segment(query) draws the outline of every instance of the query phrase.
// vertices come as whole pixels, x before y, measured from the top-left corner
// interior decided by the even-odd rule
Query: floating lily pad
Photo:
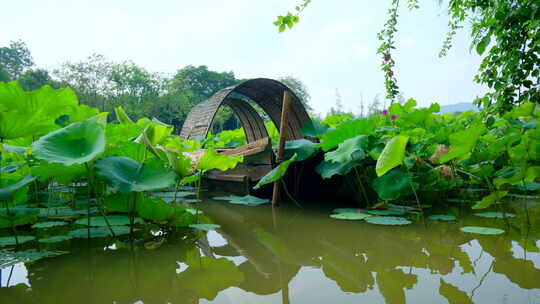
[[[452,215],[448,215],[436,214],[434,215],[427,216],[429,217],[427,218],[431,220],[444,221],[455,221],[456,219],[456,217]]]
[[[343,213],[331,214],[330,217],[335,219],[348,220],[362,220],[372,216],[370,215],[365,213],[351,212],[345,212]]]
[[[118,215],[114,215],[110,216],[106,216],[110,226],[117,226],[128,225],[130,224],[130,220],[128,216]],[[93,217],[90,217],[90,226],[101,227],[106,227],[108,226],[105,220],[102,216],[97,216]],[[88,218],[86,217],[77,220],[74,224],[84,225],[88,225]],[[133,223],[142,223],[142,218],[135,218]]]
[[[72,236],[68,235],[60,235],[58,236],[54,236],[46,238],[41,239],[37,240],[41,243],[55,243],[69,240],[73,238]]]
[[[511,213],[506,213],[504,214],[500,212],[482,212],[478,213],[474,213],[475,217],[476,216],[487,218],[504,218],[505,215],[508,218],[512,218],[516,216],[515,214]]]
[[[198,203],[202,201],[199,199],[182,199],[183,202],[190,203]]]
[[[446,200],[447,202],[454,203],[472,203],[473,201],[471,200],[455,198],[450,198]]]
[[[268,199],[262,199],[254,196],[248,195],[241,197],[242,196],[238,196],[230,195],[232,196],[227,196],[215,197],[212,199],[217,200],[223,200],[228,201],[233,204],[245,205],[252,206],[257,206],[263,204],[268,203],[271,201]]]
[[[365,219],[368,223],[380,225],[404,225],[411,224],[412,222],[406,219],[401,217],[389,216],[373,216]]]
[[[108,227],[99,227],[97,228],[90,228],[90,238],[94,238],[107,237],[112,236],[111,232],[109,231]],[[88,228],[80,228],[82,229],[77,229],[69,232],[69,236],[76,238],[88,238]],[[116,236],[122,235],[129,234],[130,230],[130,227],[124,226],[113,226],[111,227],[114,232]]]
[[[17,251],[0,250],[0,268],[8,267],[19,263],[39,260],[39,259],[48,257],[57,256],[68,252],[62,251],[37,251],[33,249],[29,249],[31,250]]]
[[[213,224],[192,224],[188,226],[193,229],[207,231],[214,230],[221,227],[219,226],[221,225]]]
[[[337,208],[331,211],[334,213],[360,213],[362,210],[363,209],[355,208]]]
[[[405,210],[401,209],[387,209],[383,210],[368,210],[367,213],[374,215],[386,216],[387,215],[403,215],[406,213]]]
[[[16,245],[18,240],[18,244],[20,244],[28,242],[33,240],[36,238],[33,236],[18,236],[17,239],[13,236],[8,236],[10,237],[0,237],[0,247],[5,246],[9,246]]]
[[[62,217],[64,216],[67,217],[82,215],[86,215],[88,211],[89,210],[80,210],[72,209],[64,207],[59,207],[61,208],[52,208],[40,209],[39,217]],[[98,211],[96,207],[92,207],[91,209],[90,207],[90,213],[97,213],[97,210]]]
[[[59,221],[49,221],[47,222],[43,222],[32,225],[31,227],[35,229],[46,228],[50,228],[54,227],[63,226],[68,224],[67,222]]]
[[[488,235],[496,235],[504,233],[505,231],[501,229],[485,227],[473,226],[465,226],[467,227],[462,227],[459,229],[463,232],[479,234]]]

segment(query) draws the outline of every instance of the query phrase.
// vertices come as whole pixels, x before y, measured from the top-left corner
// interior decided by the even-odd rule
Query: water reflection
[[[200,238],[187,238],[181,233],[171,236],[156,249],[150,250],[144,248],[111,250],[108,243],[77,241],[69,254],[26,264],[28,282],[0,289],[0,303],[295,303],[428,303],[540,303],[540,260],[538,234],[534,229],[527,232],[512,226],[508,227],[510,234],[497,237],[479,237],[459,232],[459,223],[431,223],[426,227],[421,224],[404,227],[384,227],[355,222],[342,222],[329,219],[324,212],[281,208],[272,213],[269,207],[250,208],[219,203],[210,203],[203,206],[206,214],[222,227]],[[483,219],[465,218],[465,224],[475,223]]]

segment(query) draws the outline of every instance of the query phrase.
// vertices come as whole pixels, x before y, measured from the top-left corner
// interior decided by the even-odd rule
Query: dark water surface
[[[130,250],[105,239],[70,241],[67,250],[68,254],[1,269],[0,304],[38,303],[42,304],[95,303],[292,303],[534,303],[540,304],[540,260],[537,217],[532,219],[533,225],[529,230],[511,223],[509,228],[503,220],[485,219],[469,215],[461,217],[458,222],[429,222],[397,227],[372,225],[364,222],[334,220],[328,217],[329,211],[318,208],[299,209],[285,206],[273,210],[270,206],[248,207],[213,201],[207,201],[199,205],[205,214],[222,228],[198,236],[183,231]],[[499,236],[482,236],[460,232],[458,228],[466,225],[490,226],[506,229],[509,233]]]

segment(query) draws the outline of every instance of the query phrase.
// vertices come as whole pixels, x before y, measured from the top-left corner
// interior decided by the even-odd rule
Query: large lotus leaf
[[[494,191],[494,192],[484,197],[483,197],[481,201],[472,206],[472,209],[482,209],[490,207],[492,204],[499,203],[501,199],[505,197],[508,193],[508,191]]]
[[[106,219],[102,216],[98,216],[90,217],[90,226],[99,227],[107,227],[107,220],[110,226],[115,226],[130,225],[130,219],[128,216],[120,215],[109,215]],[[75,224],[84,225],[88,225],[88,217],[85,218],[81,218],[76,221],[75,220]],[[142,223],[142,219],[138,218],[134,218],[134,223]]]
[[[187,177],[193,173],[193,168],[192,170],[193,165],[191,159],[182,152],[174,151],[167,149],[163,147],[158,147],[158,149],[162,150],[166,155],[169,165],[179,176],[183,177]]]
[[[332,177],[334,175],[345,175],[349,173],[353,168],[359,165],[359,162],[355,161],[351,161],[343,163],[332,162],[328,161],[324,161],[315,167],[316,172],[320,174],[323,179],[327,179]]]
[[[503,234],[505,231],[501,229],[487,227],[473,226],[464,226],[466,227],[461,227],[460,230],[464,232],[471,233],[487,235],[494,235]]]
[[[188,268],[176,276],[176,281],[180,290],[184,290],[189,294],[194,294],[199,298],[204,298],[211,301],[216,297],[219,292],[232,286],[237,286],[244,281],[244,276],[242,272],[238,270],[234,263],[225,258],[199,257],[189,255],[187,260]]]
[[[408,174],[404,171],[397,168],[392,170],[386,174],[375,179],[372,184],[373,187],[381,199],[386,200],[392,200],[397,199],[400,197],[408,195],[412,193],[411,180]],[[418,185],[412,184],[416,187]]]
[[[373,216],[365,219],[368,223],[380,225],[404,225],[411,224],[412,222],[406,219],[401,217],[389,216]]]
[[[313,156],[319,149],[319,145],[308,140],[304,139],[299,139],[297,140],[287,141],[285,145],[285,157],[288,158],[292,157],[296,152],[297,156],[297,161],[302,161],[307,159]]]
[[[53,163],[41,162],[39,166],[31,167],[31,171],[34,176],[38,178],[38,180],[42,182],[49,181],[54,181],[61,184],[66,185],[70,185],[75,181],[86,177],[87,173],[84,165],[80,164],[74,164],[70,166],[66,166],[57,163]]]
[[[217,169],[223,171],[229,170],[234,168],[239,163],[243,161],[243,156],[233,156],[233,157],[217,153],[213,148],[208,148],[200,159],[198,165],[198,169],[204,172],[214,169]]]
[[[108,227],[98,227],[96,228],[83,228],[70,231],[68,235],[73,238],[88,238],[88,231],[90,231],[90,238],[99,238],[112,236],[111,232]],[[116,236],[128,234],[130,233],[130,227],[124,226],[112,226],[111,228]]]
[[[303,136],[312,137],[319,137],[328,131],[328,127],[324,125],[323,125],[317,121],[313,120],[309,120],[301,127],[301,131]]]
[[[9,236],[7,237],[0,237],[0,247],[16,245],[17,243],[20,244],[28,242],[33,240],[36,238],[33,236],[16,236],[18,237],[13,236]]]
[[[395,136],[391,141],[387,143],[384,149],[377,160],[376,167],[376,172],[379,177],[383,175],[392,169],[400,165],[403,161],[405,155],[405,151],[409,138],[408,136]]]
[[[149,191],[157,190],[173,186],[175,184],[176,174],[173,172],[154,164],[141,164],[130,158],[118,156],[114,156],[100,159],[94,164],[97,171],[97,175],[106,180],[116,189],[122,193]]]
[[[147,138],[148,142],[151,146],[156,146],[162,143],[168,137],[169,137],[174,129],[174,127],[170,125],[164,123],[155,118],[151,119],[153,120],[147,122],[145,121],[142,123],[147,126],[143,129],[143,134],[136,139],[137,142],[141,142],[144,140],[143,138],[144,134]],[[137,125],[141,124],[138,120]]]
[[[374,130],[376,125],[376,121],[368,119],[360,119],[358,120],[347,121],[338,125],[335,129],[323,134],[321,138],[322,140],[321,146],[324,151],[328,151],[336,147],[341,143],[350,138],[355,137],[359,135],[369,135],[374,134]]]
[[[37,209],[35,212],[31,213],[17,213],[9,215],[7,215],[4,211],[0,216],[0,228],[5,228],[12,227],[21,226],[33,223],[37,221],[38,219],[37,215],[38,211]],[[9,211],[13,212],[13,210]]]
[[[68,126],[48,134],[42,137],[32,144],[33,153],[36,158],[52,163],[59,163],[66,166],[85,163],[90,161],[103,152],[105,148],[105,131],[104,122],[105,116],[99,115],[84,121],[72,124]]]
[[[253,196],[249,195],[245,195],[247,196],[236,198],[232,198],[234,199],[229,200],[230,203],[235,204],[251,206],[257,206],[263,204],[269,203],[271,201],[268,199],[263,199]]]
[[[339,162],[343,163],[355,160],[359,160],[365,157],[365,153],[364,150],[367,149],[368,143],[368,137],[364,135],[360,135],[355,137],[348,139],[341,143],[336,150],[329,152],[325,153],[325,161],[335,162]]]
[[[24,177],[24,178],[17,182],[13,184],[3,188],[0,188],[0,201],[8,200],[14,193],[21,189],[28,184],[34,181],[35,179],[36,178],[30,175],[28,175]]]
[[[143,218],[156,222],[160,222],[168,220],[172,218],[175,214],[175,207],[165,203],[162,199],[158,198],[146,198],[146,197],[142,199],[142,201],[137,203],[137,211],[139,215]]]
[[[475,146],[480,136],[485,133],[486,127],[481,123],[473,123],[468,129],[454,133],[449,136],[450,145],[450,149],[448,153],[441,155],[438,161],[440,163],[444,163],[456,158],[464,156],[470,153]]]
[[[473,214],[476,216],[487,218],[497,218],[501,219],[506,217],[507,218],[511,218],[516,217],[516,215],[512,213],[504,213],[504,214],[501,212],[479,212]]]
[[[288,160],[284,161],[277,166],[277,167],[273,169],[267,174],[255,185],[254,189],[258,189],[262,186],[279,180],[286,174],[288,168],[291,163],[296,161],[297,157],[297,154],[294,154],[293,157]]]
[[[61,89],[55,90],[49,86],[45,86],[38,90],[27,92],[23,91],[18,82],[10,82],[8,83],[0,82],[0,138],[11,139],[28,136],[35,136],[45,134],[57,128],[56,119],[61,116],[71,112],[76,108],[78,103],[75,93],[70,89]]]
[[[348,220],[363,220],[371,216],[371,215],[365,213],[351,212],[342,212],[344,213],[331,214],[330,217],[335,219]]]

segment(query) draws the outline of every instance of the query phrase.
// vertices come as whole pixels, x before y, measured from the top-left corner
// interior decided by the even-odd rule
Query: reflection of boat
[[[227,155],[244,156],[245,160],[238,168],[224,172],[213,171],[208,174],[207,178],[214,181],[221,181],[235,184],[246,185],[249,191],[251,185],[259,180],[275,166],[274,155],[271,142],[263,119],[250,103],[262,109],[279,130],[281,124],[282,100],[285,91],[291,91],[288,87],[277,81],[269,79],[260,78],[249,80],[217,92],[209,99],[196,105],[189,113],[183,126],[180,135],[184,139],[206,138],[218,109],[223,105],[229,106],[238,118],[245,133],[247,145],[233,149],[221,149],[220,152]],[[285,135],[286,140],[302,139],[301,126],[311,121],[299,98],[292,93]]]

